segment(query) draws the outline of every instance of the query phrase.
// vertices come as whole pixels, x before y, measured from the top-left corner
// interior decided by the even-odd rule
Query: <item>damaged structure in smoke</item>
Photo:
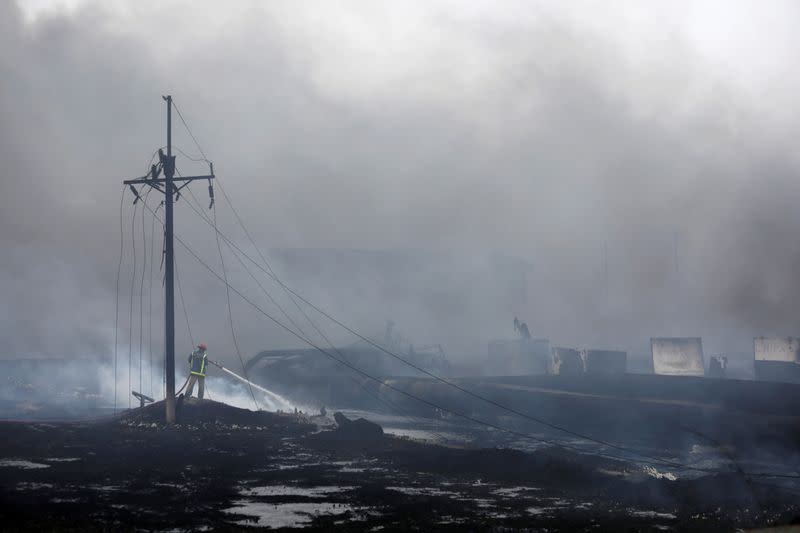
[[[654,373],[659,375],[678,376],[705,376],[705,366],[701,338],[651,338],[651,348]]]
[[[756,337],[754,341],[754,364],[755,378],[758,380],[783,382],[800,383],[800,337]]]

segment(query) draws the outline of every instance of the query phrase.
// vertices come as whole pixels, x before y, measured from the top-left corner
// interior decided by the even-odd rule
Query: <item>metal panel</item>
[[[542,374],[547,373],[547,366],[550,350],[550,344],[548,339],[535,339],[494,340],[489,342],[488,346],[489,366],[493,375],[519,375]]]
[[[651,348],[654,372],[659,375],[690,376],[704,376],[705,370],[701,338],[651,338]]]
[[[627,354],[625,351],[585,349],[580,354],[583,361],[584,369],[587,374],[613,375],[624,374],[627,369]]]
[[[755,379],[759,381],[784,382],[787,383],[800,383],[800,364],[778,361],[755,361]]]
[[[775,361],[796,363],[800,363],[800,338],[794,337],[756,337],[754,340],[754,356],[756,361]]]
[[[583,363],[579,351],[574,349],[562,347],[554,347],[552,350],[551,361],[549,370],[551,374],[568,375],[577,375],[583,373]]]

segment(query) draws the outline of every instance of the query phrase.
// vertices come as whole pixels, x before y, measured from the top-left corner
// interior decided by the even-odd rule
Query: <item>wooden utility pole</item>
[[[175,392],[175,339],[174,316],[174,254],[173,231],[173,204],[181,189],[196,180],[208,180],[210,193],[213,201],[211,182],[214,178],[213,165],[209,163],[209,175],[199,176],[191,176],[175,178],[175,158],[172,154],[171,132],[172,96],[163,97],[167,104],[167,154],[159,149],[159,164],[152,166],[149,174],[143,177],[124,181],[124,184],[129,186],[136,196],[135,203],[141,198],[136,186],[147,185],[165,194],[165,307],[165,331],[166,419],[168,425],[176,422]],[[158,177],[163,169],[164,178]],[[176,188],[175,182],[183,182]]]

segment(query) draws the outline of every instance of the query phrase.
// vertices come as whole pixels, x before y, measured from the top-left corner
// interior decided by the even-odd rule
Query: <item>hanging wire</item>
[[[129,353],[128,376],[128,397],[129,409],[132,407],[130,390],[132,390],[132,358],[133,336],[133,321],[134,299],[134,289],[136,277],[137,260],[136,256],[135,233],[135,224],[137,209],[137,205],[134,205],[131,228],[131,237],[133,254],[133,262],[132,275],[130,289],[129,329]]]
[[[358,380],[353,374],[346,374],[369,396],[392,411],[405,418],[407,422],[412,422],[412,419],[425,420],[424,417],[414,416],[386,397],[382,397],[379,393],[369,388],[365,382]],[[303,330],[271,295],[242,259],[233,249],[227,241],[228,248],[253,281],[257,284],[270,302],[274,304],[302,336],[308,337]],[[207,216],[203,211],[197,198],[190,187],[186,187],[189,194],[189,206],[196,215],[208,221]],[[311,324],[339,357],[346,360],[342,353],[313,323],[307,314],[303,313]],[[430,431],[430,433],[443,441],[451,440],[438,432]]]
[[[217,235],[216,241],[224,278],[226,281],[226,300],[228,312],[228,319],[234,346],[246,377],[248,378],[244,362],[238,343],[233,322],[232,311],[230,299],[230,287],[227,283],[227,274],[220,241]],[[257,410],[260,410],[260,406],[256,398],[251,384],[248,382],[248,387]],[[216,207],[212,206],[213,219],[214,227],[217,228],[216,211]]]
[[[214,222],[213,226],[221,259],[222,255],[218,240],[221,235],[226,242],[231,244],[260,269],[281,285],[288,291],[322,315],[352,334],[379,350],[424,374],[467,395],[528,420],[547,427],[596,444],[621,451],[666,466],[716,473],[714,469],[702,469],[674,461],[659,458],[574,431],[567,428],[530,415],[464,388],[456,383],[435,374],[411,362],[356,331],[313,304],[284,284],[273,274],[268,272],[220,232],[216,223],[216,213],[214,208]],[[235,292],[272,321],[310,345],[362,374],[402,393],[414,397],[401,389],[397,389],[366,373],[344,360],[337,359],[331,354],[281,323],[248,299],[240,292],[229,285],[223,264],[223,275],[222,279],[195,254],[190,249],[190,253],[225,284],[229,310],[230,312],[230,289]],[[180,112],[176,107],[179,116],[184,126],[197,147],[204,161],[208,161],[205,153]],[[798,479],[800,475],[761,473],[747,473],[752,477],[776,477]],[[458,415],[469,420],[520,436],[532,436],[483,422],[477,421],[466,415]],[[423,399],[417,398],[418,400],[434,405]],[[231,313],[229,317],[233,331]],[[612,458],[626,460],[623,458],[612,456]],[[178,239],[184,247],[189,248]],[[570,447],[562,443],[561,446]],[[538,439],[541,443],[544,439]]]
[[[144,285],[145,275],[147,271],[147,259],[146,220],[144,211],[143,209],[141,218],[142,224],[142,237],[143,259],[140,288],[139,309],[139,371],[139,384],[138,386],[140,394],[144,392],[143,386],[142,361],[143,337],[143,313]],[[146,206],[152,188],[149,187],[142,200]]]
[[[190,322],[182,291],[179,272],[178,265],[177,261],[174,260],[175,271],[176,277],[176,282],[178,286],[178,290],[181,303],[185,318],[187,329],[191,344],[194,349],[195,343],[194,338],[192,334]]]
[[[153,266],[155,261],[154,248],[155,238],[156,214],[161,206],[160,203],[153,212],[151,228],[151,240],[149,269],[148,298],[148,304],[149,310],[148,314],[149,320],[148,328],[149,364],[149,388],[150,396],[154,398],[153,387],[153,368],[152,321],[152,296],[153,274]]]
[[[118,352],[119,316],[119,296],[121,268],[123,257],[124,234],[123,211],[123,205],[126,189],[123,185],[120,201],[119,220],[120,218],[120,247],[118,267],[116,279],[115,312],[115,332],[114,355],[114,413],[116,416],[117,410],[117,374]]]
[[[581,454],[586,453],[579,448],[568,443],[558,442],[531,434],[511,429],[467,414],[456,409],[443,406],[409,392],[368,373],[347,361],[339,359],[334,355],[284,324],[265,311],[257,304],[243,293],[228,283],[226,274],[221,275],[212,268],[189,246],[178,235],[174,235],[175,239],[189,252],[191,256],[215,277],[226,285],[226,290],[234,292],[260,314],[313,348],[369,379],[398,393],[428,406],[464,419],[473,423],[491,428],[519,437],[560,448],[569,449]],[[644,463],[684,468],[690,470],[713,474],[723,472],[718,469],[696,467],[667,460],[635,453],[634,455],[645,458]],[[745,472],[748,477],[783,478],[798,479],[798,475],[763,473],[753,473]],[[597,456],[620,461],[630,462],[630,458],[622,457],[605,452],[592,452]],[[779,485],[769,485],[775,488],[791,491],[793,489]]]
[[[178,107],[173,99],[172,103],[173,107],[176,111],[188,134],[189,134],[202,157],[202,161],[208,162],[208,158],[191,130],[188,125]],[[194,159],[188,156],[185,157],[196,161],[199,159]]]

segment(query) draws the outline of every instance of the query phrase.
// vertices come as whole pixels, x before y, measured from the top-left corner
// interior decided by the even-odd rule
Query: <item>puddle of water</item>
[[[49,483],[27,482],[23,482],[16,485],[17,490],[31,490],[52,489],[53,485]]]
[[[526,510],[527,513],[538,516],[542,516],[547,515],[551,512],[558,509],[555,507],[550,507],[544,506],[546,507],[528,507]]]
[[[104,492],[112,492],[120,490],[120,487],[111,485],[98,485],[90,485],[85,488],[92,490]]]
[[[444,525],[459,524],[463,524],[467,523],[467,519],[463,517],[456,517],[449,515],[445,515],[436,523]]]
[[[79,503],[81,500],[78,498],[53,498],[49,501],[52,503]]]
[[[163,482],[156,482],[152,485],[156,487],[167,488],[181,488],[185,487],[185,485],[177,483]]]
[[[234,502],[234,506],[223,511],[230,514],[241,514],[256,518],[258,527],[282,528],[301,527],[310,525],[314,517],[325,515],[338,515],[353,511],[353,507],[347,504],[337,504],[326,502],[300,503],[290,503],[274,504],[242,500]],[[245,520],[237,520],[237,525],[253,525],[251,521]]]
[[[327,486],[303,487],[284,485],[274,485],[270,486],[249,487],[241,489],[239,493],[243,496],[257,496],[261,497],[280,496],[300,496],[312,498],[321,498],[329,495],[348,491],[357,488],[352,486]]]
[[[339,472],[344,473],[354,473],[375,472],[387,471],[384,467],[371,466],[378,462],[374,459],[369,460],[353,461],[338,461],[330,463],[333,466],[339,467]]]
[[[492,494],[503,497],[518,497],[523,494],[521,493],[528,492],[538,491],[542,489],[536,487],[519,486],[515,487],[509,487],[499,488],[492,491]]]
[[[4,460],[0,460],[0,467],[4,467],[26,469],[38,469],[49,468],[50,465],[23,460],[9,459]]]
[[[495,507],[496,503],[495,500],[484,498],[475,498],[469,500],[472,501],[476,504],[478,508],[483,509],[487,509]]]
[[[367,468],[359,467],[342,467],[339,471],[342,473],[363,473],[367,471],[368,470]],[[376,471],[376,469],[368,469],[371,471]]]
[[[386,489],[400,492],[407,495],[416,496],[422,495],[427,496],[460,496],[461,494],[455,491],[445,490],[433,487],[411,487],[387,486]]]
[[[278,471],[299,469],[309,467],[320,466],[324,463],[318,462],[307,462],[309,463],[287,464],[275,464],[271,465],[267,468],[260,470],[266,472],[278,470]]]
[[[618,477],[628,477],[629,473],[624,471],[618,470],[613,470],[601,468],[596,469],[600,473],[611,476]]]
[[[653,511],[634,510],[629,512],[630,515],[635,517],[648,518],[672,519],[676,519],[678,517],[674,514],[670,513],[665,513]]]
[[[427,430],[428,429],[418,429],[394,427],[383,427],[386,434],[398,437],[403,437],[418,441],[431,442],[438,442],[443,441],[465,443],[471,441],[468,437],[463,435],[451,432]]]

